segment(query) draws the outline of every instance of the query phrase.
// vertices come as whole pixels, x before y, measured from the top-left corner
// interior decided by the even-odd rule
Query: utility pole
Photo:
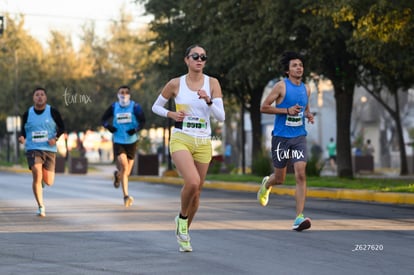
[[[172,119],[171,118],[167,118],[168,138],[168,151],[167,166],[167,170],[169,171],[173,170],[172,159],[171,154],[169,149],[170,149],[171,130],[173,123]],[[172,43],[170,39],[168,39],[168,68],[169,72],[171,72],[172,54]],[[168,102],[168,110],[172,110],[173,103],[171,97]],[[172,25],[171,24],[171,16],[168,16],[168,26]],[[169,73],[168,75],[169,79],[171,77],[171,73]]]
[[[15,72],[15,82],[14,101],[14,109],[15,129],[14,133],[15,141],[14,139],[15,145],[15,163],[17,164],[19,161],[20,153],[19,155],[19,151],[18,132],[21,131],[17,129],[20,125],[20,123],[18,123],[19,117],[17,102],[18,88],[18,73],[19,75],[18,66],[18,56],[17,49],[14,50]]]

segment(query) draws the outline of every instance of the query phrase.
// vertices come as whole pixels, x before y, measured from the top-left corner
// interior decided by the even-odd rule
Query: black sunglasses
[[[201,59],[201,61],[205,61],[207,60],[207,56],[203,54],[194,53],[192,54],[187,56],[187,58],[191,57],[192,59],[196,61],[196,60]]]

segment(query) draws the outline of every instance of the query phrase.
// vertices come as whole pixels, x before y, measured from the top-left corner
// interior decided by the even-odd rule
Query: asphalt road
[[[55,186],[45,188],[46,218],[34,216],[37,209],[31,189],[31,174],[0,173],[0,274],[255,274],[412,274],[414,247],[414,206],[409,206],[312,199],[308,199],[305,212],[312,220],[312,229],[302,232],[291,231],[295,206],[293,197],[272,195],[268,207],[262,208],[256,201],[256,194],[243,192],[205,189],[202,194],[200,210],[190,230],[194,252],[189,253],[179,253],[174,233],[174,217],[178,213],[180,186],[135,182],[130,182],[130,194],[136,198],[132,208],[124,208],[121,190],[113,188],[111,180],[107,175],[57,175]]]

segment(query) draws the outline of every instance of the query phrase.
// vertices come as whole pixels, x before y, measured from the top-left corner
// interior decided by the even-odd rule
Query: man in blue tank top
[[[310,93],[309,87],[302,82],[304,69],[302,56],[294,52],[285,52],[281,58],[281,64],[286,77],[282,80],[276,83],[271,92],[262,104],[260,111],[263,113],[275,115],[274,128],[272,134],[272,157],[274,169],[274,173],[264,178],[257,195],[257,199],[262,206],[266,206],[268,202],[270,192],[273,185],[284,184],[288,162],[292,163],[294,168],[296,181],[296,217],[294,221],[292,229],[297,231],[301,231],[311,227],[311,220],[304,217],[303,213],[306,196],[306,167],[307,157],[305,119],[310,123],[314,123],[314,119],[313,115],[310,111],[308,101]]]
[[[130,175],[134,162],[137,147],[138,133],[145,125],[145,116],[140,105],[130,99],[130,86],[123,86],[119,87],[117,95],[118,101],[112,104],[105,112],[102,118],[102,125],[113,134],[114,155],[117,169],[114,173],[114,187],[117,188],[122,184],[125,208],[132,205],[134,198],[129,195],[128,186],[128,176]]]
[[[54,108],[47,104],[47,94],[45,89],[39,87],[34,89],[33,94],[33,99],[34,105],[22,115],[22,124],[21,133],[19,137],[19,142],[25,145],[25,150],[29,168],[32,172],[33,180],[32,187],[35,198],[38,205],[38,210],[37,215],[41,217],[46,217],[43,199],[43,190],[42,185],[45,184],[49,186],[53,186],[55,175],[55,161],[57,149],[56,144],[59,137],[64,131],[64,125],[60,113]]]

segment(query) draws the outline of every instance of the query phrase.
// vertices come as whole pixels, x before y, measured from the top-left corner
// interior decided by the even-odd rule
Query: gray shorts
[[[276,168],[283,168],[287,166],[289,160],[292,164],[299,161],[307,162],[307,155],[306,136],[301,136],[293,138],[288,138],[273,136],[272,139],[272,156],[273,166]]]
[[[47,169],[46,170],[54,172],[55,171],[55,167],[56,153],[48,151],[34,150],[30,150],[26,152],[26,155],[29,168],[31,171],[31,167],[36,163],[42,163],[43,168]]]

